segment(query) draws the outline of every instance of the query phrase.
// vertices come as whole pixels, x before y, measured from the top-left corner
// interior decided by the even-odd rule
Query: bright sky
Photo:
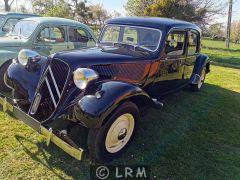
[[[92,4],[96,4],[98,3],[102,4],[105,8],[106,9],[111,12],[115,10],[119,12],[124,15],[125,15],[124,5],[126,4],[127,0],[90,0],[88,1]],[[233,0],[234,4],[233,5],[233,20],[240,20],[240,0]],[[30,7],[30,0],[15,0],[14,6],[16,7],[16,5],[25,5],[28,7]],[[225,15],[219,16],[216,19],[217,22],[221,22],[226,23],[227,21],[227,12]],[[226,8],[228,0],[219,0],[226,3]]]

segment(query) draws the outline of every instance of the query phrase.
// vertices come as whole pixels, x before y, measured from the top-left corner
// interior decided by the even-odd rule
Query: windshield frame
[[[2,28],[6,20],[6,15],[4,15],[0,14],[0,19],[1,17],[3,21],[1,22],[0,20],[0,27]]]
[[[14,34],[13,31],[8,34],[8,36],[19,36],[24,39],[30,39],[31,37],[31,35],[32,37],[34,33],[38,28],[36,27],[38,27],[40,23],[36,21],[32,20],[27,20],[23,19],[21,20],[15,25],[13,30],[14,30],[17,24],[23,22],[23,21],[28,22],[32,22],[36,24],[35,28],[32,32],[30,36],[26,37],[21,34]]]
[[[153,50],[142,46],[140,46],[138,47],[140,47],[154,53],[154,52],[158,51],[161,43],[162,38],[162,34],[163,34],[161,30],[159,29],[149,27],[141,26],[127,25],[111,24],[106,24],[102,30],[100,35],[98,41],[99,44],[106,43],[112,43],[113,45],[118,43],[122,43],[124,42],[116,42],[108,41],[110,42],[106,41],[105,42],[99,41],[103,39],[104,33],[107,27],[112,26],[118,27],[122,27],[137,28],[146,29],[155,30],[159,32],[160,33],[159,40],[158,45],[157,43],[156,49]],[[123,43],[129,45],[134,46],[138,46],[138,45],[133,44]]]

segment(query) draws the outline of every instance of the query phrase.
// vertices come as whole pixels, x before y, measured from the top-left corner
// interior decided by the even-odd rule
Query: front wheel
[[[126,102],[119,107],[107,120],[107,121],[101,128],[97,129],[90,129],[88,137],[88,147],[90,155],[92,159],[98,162],[105,162],[110,161],[115,158],[122,154],[123,152],[130,143],[133,138],[139,118],[139,109],[134,103],[130,102]]]

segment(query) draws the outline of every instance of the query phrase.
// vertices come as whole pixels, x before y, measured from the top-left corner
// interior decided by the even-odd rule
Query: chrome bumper
[[[67,153],[71,156],[78,160],[80,160],[82,159],[83,149],[79,148],[76,148],[72,146],[53,133],[51,128],[49,131],[46,127],[42,126],[40,122],[30,116],[18,108],[7,101],[7,98],[0,97],[0,105],[2,105],[3,112],[8,112],[12,114],[15,117],[19,119],[36,131],[40,134],[46,137],[47,146],[52,142]]]

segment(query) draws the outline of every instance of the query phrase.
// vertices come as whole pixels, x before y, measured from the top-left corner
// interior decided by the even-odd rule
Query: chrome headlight
[[[22,49],[19,53],[18,55],[18,59],[19,63],[20,63],[24,66],[26,66],[28,64],[29,60],[35,61],[33,60],[38,59],[39,59],[40,56],[37,52],[26,49]]]
[[[84,89],[86,88],[88,83],[93,80],[97,79],[99,77],[97,73],[94,70],[86,68],[79,68],[75,71],[74,71],[73,75],[73,79],[75,84],[78,88],[83,90]]]

